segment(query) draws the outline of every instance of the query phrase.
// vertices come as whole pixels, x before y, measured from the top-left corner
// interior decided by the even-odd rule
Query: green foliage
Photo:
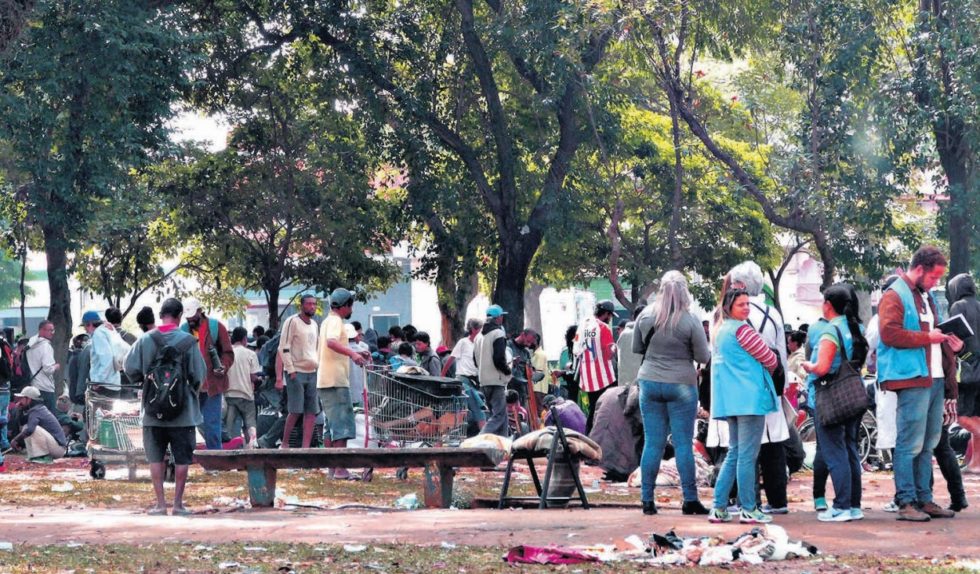
[[[97,293],[123,312],[124,316],[134,307],[138,298],[149,291],[161,298],[175,289],[174,275],[182,266],[175,262],[181,242],[172,223],[159,215],[167,208],[163,197],[152,192],[146,182],[134,179],[129,184],[119,188],[112,200],[92,202],[96,205],[87,237],[75,253],[73,271],[82,288]]]
[[[334,98],[317,98],[326,87],[308,82],[310,72],[302,49],[266,67],[254,68],[248,82],[227,85],[220,105],[234,125],[227,150],[216,153],[200,153],[161,168],[161,190],[173,201],[172,223],[182,236],[193,238],[194,248],[186,253],[185,265],[206,283],[217,287],[264,291],[272,314],[276,313],[279,290],[295,284],[327,291],[339,286],[358,286],[366,291],[384,290],[397,274],[382,255],[389,239],[380,212],[381,204],[371,197],[368,182],[368,160],[360,130],[348,113],[334,109]]]
[[[114,189],[127,179],[132,168],[146,165],[150,151],[167,143],[167,121],[174,112],[173,104],[180,94],[182,73],[188,64],[187,42],[174,25],[175,13],[145,8],[143,3],[110,0],[102,2],[38,2],[35,22],[8,55],[0,71],[0,136],[10,144],[17,167],[30,177],[31,191],[28,201],[32,215],[42,226],[58,226],[71,246],[85,235],[95,199],[112,197]]]

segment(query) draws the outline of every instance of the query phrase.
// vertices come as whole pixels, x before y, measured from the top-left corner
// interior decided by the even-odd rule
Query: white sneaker
[[[893,513],[897,513],[899,510],[899,506],[892,500],[882,508],[883,511]]]
[[[841,510],[832,507],[826,511],[819,513],[817,517],[820,522],[846,522],[852,520],[852,515],[850,510]]]

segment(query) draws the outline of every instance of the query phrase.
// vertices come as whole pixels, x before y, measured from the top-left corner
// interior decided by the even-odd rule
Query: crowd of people
[[[665,458],[674,457],[683,497],[681,512],[719,522],[767,523],[787,510],[787,477],[800,468],[804,456],[795,424],[799,409],[812,415],[817,438],[813,485],[814,505],[820,521],[840,522],[863,519],[859,438],[860,410],[839,416],[831,397],[847,366],[876,374],[877,409],[891,409],[894,433],[893,454],[896,517],[909,522],[951,517],[968,505],[947,433],[954,420],[975,436],[980,426],[980,342],[939,328],[945,317],[931,292],[945,274],[947,260],[936,247],[917,250],[905,272],[886,280],[877,315],[865,327],[856,290],[840,283],[825,289],[820,321],[789,330],[777,309],[766,301],[762,271],[753,261],[740,264],[725,275],[713,319],[704,322],[691,311],[692,299],[683,273],[666,272],[650,305],[637,305],[631,320],[612,325],[617,311],[612,301],[598,301],[592,316],[568,329],[557,368],[550,368],[538,333],[529,328],[508,335],[504,328],[507,311],[496,304],[465,323],[465,334],[452,347],[432,345],[432,336],[407,324],[379,333],[351,320],[355,294],[341,287],[330,294],[325,316],[319,321],[320,299],[311,293],[300,296],[297,314],[288,317],[277,331],[229,327],[209,316],[197,299],[165,299],[157,312],[146,306],[136,315],[141,335],[124,330],[120,310],[86,311],[81,320],[85,332],[72,339],[63,398],[55,395],[54,324],[42,321],[36,335],[0,349],[0,419],[0,448],[23,448],[29,461],[42,464],[64,456],[86,456],[85,403],[92,396],[141,399],[143,442],[156,497],[150,514],[166,513],[163,483],[168,461],[175,467],[174,515],[188,512],[181,502],[194,449],[324,447],[343,448],[357,435],[355,411],[366,399],[364,368],[370,366],[458,380],[468,406],[468,434],[489,433],[510,437],[528,430],[528,409],[539,408],[546,419],[556,413],[569,429],[589,435],[602,445],[607,476],[622,479],[639,468],[643,514],[657,514],[655,484]],[[972,277],[962,273],[948,281],[949,316],[961,315],[974,331],[980,328],[980,307]],[[709,507],[699,500],[695,457],[698,451],[714,465],[714,494]],[[934,453],[949,483],[953,504],[944,509],[933,499],[932,460]],[[335,479],[353,478],[348,469],[334,468],[328,472]],[[829,478],[835,496],[829,504],[824,492]],[[980,455],[968,467],[980,469]]]

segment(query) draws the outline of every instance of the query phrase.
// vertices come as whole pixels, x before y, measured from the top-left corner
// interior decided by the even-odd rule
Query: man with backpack
[[[206,364],[207,375],[199,395],[200,408],[203,418],[202,434],[205,440],[206,448],[212,450],[222,450],[222,422],[221,415],[223,394],[229,388],[228,372],[234,361],[234,353],[227,327],[216,319],[208,318],[201,307],[201,302],[194,298],[187,298],[184,308],[186,321],[181,327],[184,332],[188,332],[197,340],[200,353]]]
[[[196,429],[203,421],[198,395],[207,376],[207,367],[193,336],[178,329],[184,307],[178,299],[170,298],[163,302],[160,312],[161,323],[159,327],[141,336],[133,346],[125,362],[125,372],[131,381],[143,384],[143,438],[146,457],[150,467],[156,503],[147,513],[153,515],[167,514],[164,494],[165,454],[169,446],[175,469],[175,492],[172,515],[191,514],[183,505],[183,496],[196,438]]]

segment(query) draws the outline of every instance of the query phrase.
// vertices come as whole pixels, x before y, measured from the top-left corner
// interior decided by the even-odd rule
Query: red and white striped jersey
[[[615,383],[615,376],[612,353],[607,357],[603,355],[603,350],[614,343],[611,327],[607,324],[599,321],[593,317],[589,317],[580,326],[576,335],[574,346],[574,351],[579,360],[579,380],[580,390],[586,392],[593,392],[601,390]]]

